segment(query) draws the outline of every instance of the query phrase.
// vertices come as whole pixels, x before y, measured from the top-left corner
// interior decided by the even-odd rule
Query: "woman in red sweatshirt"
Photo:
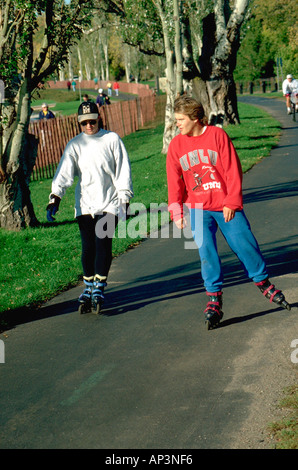
[[[227,242],[242,263],[249,278],[253,280],[264,295],[285,308],[291,309],[280,290],[276,290],[269,280],[265,262],[243,210],[242,187],[242,170],[238,155],[229,137],[223,129],[213,126],[208,126],[202,105],[192,98],[183,95],[175,101],[174,109],[177,126],[180,132],[170,143],[167,158],[168,199],[169,209],[172,219],[178,228],[183,229],[186,225],[183,206],[187,206],[189,210],[191,227],[194,239],[198,247],[201,261],[201,272],[209,299],[205,313],[205,319],[208,329],[217,325],[223,316],[222,307],[222,290],[223,278],[220,259],[217,251],[216,234],[218,226]]]

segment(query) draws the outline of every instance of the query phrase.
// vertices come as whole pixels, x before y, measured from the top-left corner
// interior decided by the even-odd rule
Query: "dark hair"
[[[205,115],[203,105],[193,98],[184,95],[177,98],[174,103],[174,112],[187,115],[192,121],[198,119],[202,125],[206,125],[209,121]]]

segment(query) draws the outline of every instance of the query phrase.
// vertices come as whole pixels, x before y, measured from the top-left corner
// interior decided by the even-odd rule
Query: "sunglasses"
[[[84,121],[80,123],[82,127],[83,126],[87,126],[85,125],[90,124],[92,126],[96,124],[97,120],[86,120],[88,121]]]

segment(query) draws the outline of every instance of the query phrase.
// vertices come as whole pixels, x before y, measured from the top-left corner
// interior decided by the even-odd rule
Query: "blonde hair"
[[[203,105],[193,98],[184,95],[177,98],[174,103],[174,112],[187,115],[192,121],[198,119],[202,125],[206,125],[209,121],[205,115]]]

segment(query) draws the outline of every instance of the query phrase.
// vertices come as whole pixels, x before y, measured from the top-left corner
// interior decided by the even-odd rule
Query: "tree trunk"
[[[126,82],[128,83],[130,82],[131,66],[131,51],[129,46],[125,44],[123,46],[123,50],[125,61],[125,70]]]
[[[18,231],[19,230],[26,227],[34,227],[40,225],[35,215],[30,196],[29,182],[30,178],[30,172],[29,168],[33,166],[37,153],[37,143],[34,136],[27,135],[28,140],[26,146],[25,146],[28,152],[22,156],[23,164],[20,163],[18,170],[7,175],[7,179],[0,184],[0,227],[5,229]],[[27,176],[25,173],[27,170]]]
[[[179,0],[174,0],[173,3],[174,18],[175,30],[175,46],[176,68],[176,94],[183,95],[183,68],[182,45],[182,38],[180,26],[180,5]]]
[[[167,98],[165,114],[165,125],[163,139],[163,146],[162,153],[166,153],[170,142],[175,135],[176,131],[175,117],[173,112],[174,106],[174,101],[176,97],[176,84],[174,66],[175,66],[174,61],[173,52],[168,32],[165,18],[162,10],[160,9],[159,13],[161,18],[162,23],[164,40],[166,59],[166,69],[167,91]]]
[[[236,56],[239,45],[236,37],[231,42],[231,31],[226,27],[220,28],[221,23],[214,13],[210,13],[203,21],[203,42],[202,49],[199,61],[200,75],[205,84],[205,92],[202,97],[200,94],[202,87],[196,87],[196,96],[201,100],[210,124],[215,124],[222,125],[224,121],[231,124],[239,124],[240,122],[237,105],[236,86],[233,77],[233,73],[236,63]]]
[[[181,72],[180,62],[181,54],[179,33],[183,40],[182,50],[183,60],[183,83],[184,91],[198,99],[203,105],[209,124],[221,126],[225,123],[234,124],[240,124],[237,103],[236,87],[233,77],[239,45],[240,30],[250,0],[235,0],[232,12],[228,1],[222,0],[215,0],[214,11],[205,17],[203,21],[203,32],[201,53],[196,67],[191,44],[191,28],[188,16],[183,14],[183,7],[180,11],[181,15],[181,32],[176,24],[176,65],[176,85],[178,85]],[[166,118],[162,152],[167,153],[168,144],[175,135],[173,112],[174,99],[179,91],[172,86],[169,78],[170,68],[168,64],[167,47],[171,50],[171,46],[167,46],[165,36],[166,28],[163,24],[163,30],[167,60],[167,81],[168,79]],[[175,0],[175,13],[177,17],[178,4]],[[162,18],[160,6],[159,13]],[[156,2],[158,8],[160,3]]]
[[[37,154],[37,140],[33,135],[27,134],[31,111],[30,102],[30,95],[27,90],[27,80],[25,80],[19,91],[17,113],[16,119],[13,118],[15,111],[13,106],[9,107],[7,116],[8,122],[14,122],[12,127],[6,129],[3,138],[3,147],[4,151],[2,159],[2,165],[3,175],[0,184],[0,227],[12,230],[19,230],[28,226],[37,226],[38,222],[31,202],[29,184],[31,175],[35,162]]]
[[[239,124],[240,120],[238,112],[237,102],[236,87],[233,78],[211,79],[204,81],[198,77],[193,80],[193,96],[200,101],[204,109],[210,125],[215,125],[222,126],[224,122],[226,123]]]

